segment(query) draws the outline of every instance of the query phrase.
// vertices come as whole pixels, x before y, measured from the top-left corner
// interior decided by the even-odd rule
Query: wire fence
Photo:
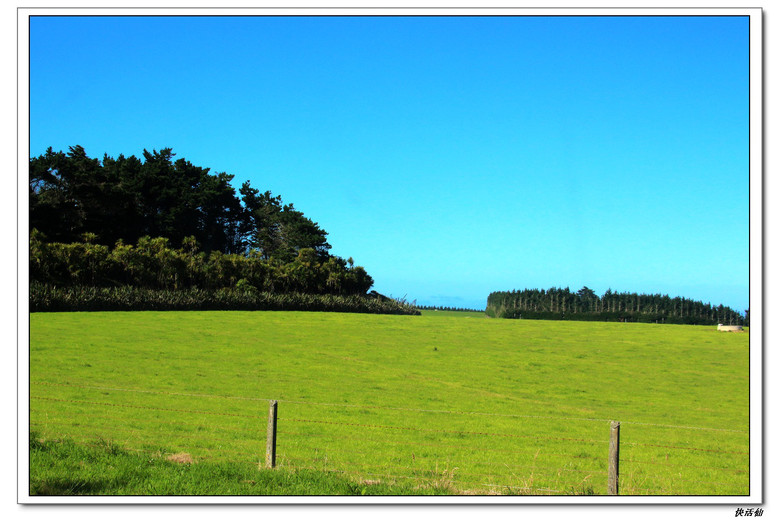
[[[279,403],[300,404],[311,406],[319,406],[345,408],[376,409],[413,412],[468,415],[474,415],[514,418],[554,419],[563,420],[580,421],[608,422],[614,419],[539,415],[505,414],[457,410],[445,410],[427,409],[341,403],[325,403],[302,400],[277,399]],[[127,392],[164,395],[237,400],[269,402],[272,398],[265,398],[242,396],[235,396],[195,393],[188,393],[157,390],[121,388],[87,385],[83,385],[71,383],[59,383],[39,381],[32,384],[44,386],[55,386],[105,391]],[[643,422],[620,421],[625,424],[666,428],[716,431],[749,434],[748,430],[727,429],[684,425],[674,425]]]
[[[263,398],[191,392],[38,381],[31,383],[30,429],[49,440],[64,436],[85,444],[108,441],[130,451],[163,456],[187,452],[198,462],[238,462],[293,470],[314,470],[337,474],[364,484],[402,482],[417,488],[435,486],[448,492],[470,494],[616,494],[610,479],[619,478],[620,495],[749,495],[748,432],[731,428],[624,421],[618,456],[609,433],[611,420],[568,416],[505,414],[474,410],[450,410]],[[267,461],[271,441],[274,455],[272,464]],[[269,413],[269,402],[278,407],[279,413]],[[273,430],[267,425],[271,414],[274,420]]]

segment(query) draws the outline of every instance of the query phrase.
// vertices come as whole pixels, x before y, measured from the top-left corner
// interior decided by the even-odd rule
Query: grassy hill
[[[214,312],[43,313],[30,315],[31,427],[42,444],[66,438],[82,447],[107,442],[121,450],[156,458],[185,454],[192,465],[240,466],[255,471],[264,458],[268,399],[279,400],[278,460],[280,472],[312,471],[335,475],[352,483],[402,487],[414,495],[433,488],[458,493],[605,494],[610,420],[621,421],[621,494],[739,495],[748,493],[748,334],[719,333],[712,327],[672,325],[472,319],[427,312],[418,317],[304,312]],[[254,485],[240,493],[273,495],[273,490]],[[32,458],[31,474],[43,472]]]

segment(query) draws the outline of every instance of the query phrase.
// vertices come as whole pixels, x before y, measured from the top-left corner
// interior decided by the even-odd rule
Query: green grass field
[[[183,462],[179,460],[169,460],[164,453],[138,453],[120,447],[113,442],[102,440],[87,444],[75,442],[69,439],[40,442],[35,435],[31,444],[31,463],[36,470],[29,486],[32,495],[218,495],[407,495],[411,494],[434,495],[449,495],[453,491],[445,485],[416,486],[412,481],[373,483],[359,481],[338,473],[315,470],[290,468],[280,469],[259,469],[253,465],[224,462]]]
[[[621,421],[620,495],[748,495],[748,333],[719,333],[712,327],[670,325],[482,319],[481,313],[426,311],[421,317],[295,312],[174,312],[44,313],[30,315],[31,428],[44,444],[68,438],[81,447],[108,442],[127,453],[163,459],[168,455],[185,453],[195,461],[187,468],[228,467],[251,472],[264,460],[268,399],[279,399],[278,472],[325,472],[364,487],[400,486],[407,493],[429,493],[431,489],[456,493],[606,494],[610,420]],[[31,490],[60,489],[49,484],[59,478],[31,457]],[[210,490],[215,494],[274,494],[260,486],[245,486],[238,491]],[[312,485],[311,494],[330,494],[329,488]]]

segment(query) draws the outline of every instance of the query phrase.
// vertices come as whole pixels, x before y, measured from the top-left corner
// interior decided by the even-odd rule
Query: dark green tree
[[[321,261],[329,256],[330,245],[327,241],[327,234],[317,223],[306,217],[291,204],[283,204],[280,196],[273,196],[270,191],[261,193],[246,181],[239,190],[245,208],[246,224],[244,229],[249,247],[259,250],[264,258],[276,257],[285,261],[292,261],[302,249],[313,249]]]

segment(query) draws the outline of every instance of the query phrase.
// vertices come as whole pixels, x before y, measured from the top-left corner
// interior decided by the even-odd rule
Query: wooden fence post
[[[269,412],[267,430],[266,461],[266,468],[274,468],[276,464],[276,444],[277,422],[277,400],[270,400]]]
[[[610,427],[609,459],[608,480],[608,495],[619,495],[619,449],[620,427],[620,422],[616,421],[612,421]]]

